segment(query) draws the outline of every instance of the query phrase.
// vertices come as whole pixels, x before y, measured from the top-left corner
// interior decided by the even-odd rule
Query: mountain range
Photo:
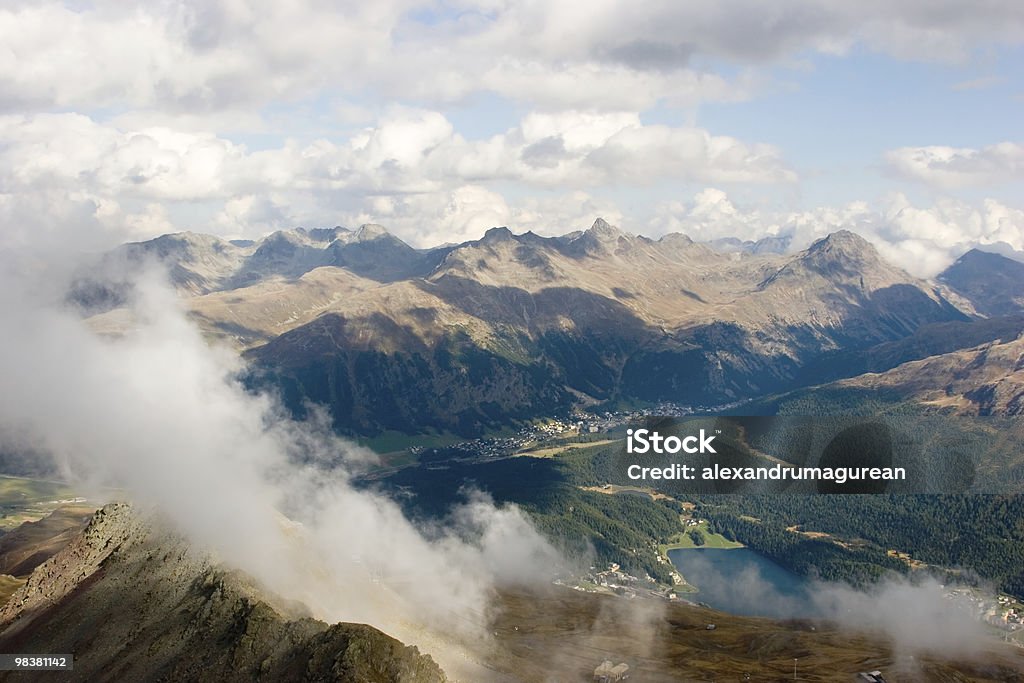
[[[698,243],[679,233],[654,239],[626,233],[598,218],[589,229],[552,238],[495,227],[478,240],[430,249],[414,249],[379,226],[280,231],[257,241],[231,241],[187,232],[122,246],[82,272],[71,295],[97,330],[116,335],[129,324],[130,274],[148,261],[164,265],[190,314],[209,337],[234,345],[249,359],[251,385],[274,388],[300,416],[310,401],[328,406],[337,430],[349,433],[449,431],[468,436],[517,420],[563,412],[575,405],[617,405],[669,401],[690,406],[713,407],[892,368],[906,362],[1017,337],[1021,330],[1003,317],[1024,313],[1024,265],[998,255],[971,250],[933,281],[920,280],[885,260],[869,242],[849,231],[838,231],[793,254],[782,254],[782,243]]]

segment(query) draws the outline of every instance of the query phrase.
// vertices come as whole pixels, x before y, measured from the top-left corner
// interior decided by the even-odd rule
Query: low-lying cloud
[[[986,634],[977,606],[962,592],[955,593],[932,577],[916,579],[895,575],[885,578],[869,588],[856,588],[846,584],[814,580],[802,581],[777,568],[777,576],[767,576],[763,568],[751,565],[731,570],[718,566],[702,556],[687,557],[683,571],[686,578],[700,589],[695,598],[729,612],[776,618],[807,618],[822,619],[837,623],[848,629],[882,635],[891,643],[894,659],[911,658],[923,654],[939,655],[950,659],[969,658],[992,642]]]
[[[449,666],[448,647],[484,639],[489,599],[500,581],[528,583],[540,580],[563,561],[516,507],[498,507],[477,494],[454,512],[450,524],[424,530],[411,523],[391,499],[352,487],[348,476],[374,455],[329,433],[322,415],[300,424],[284,417],[273,397],[247,393],[238,381],[242,363],[233,352],[209,346],[185,317],[159,270],[146,271],[136,283],[132,327],[119,338],[102,338],[59,302],[59,287],[37,288],[23,270],[16,278],[9,263],[1,263],[0,310],[5,328],[0,338],[0,434],[51,456],[63,475],[98,484],[123,487],[130,499],[157,507],[196,544],[251,575],[285,598],[301,600],[322,620],[368,622],[408,642],[419,643]]]

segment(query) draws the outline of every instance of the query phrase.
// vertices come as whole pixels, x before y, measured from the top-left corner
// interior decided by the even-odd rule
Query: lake
[[[816,611],[810,599],[811,589],[808,581],[748,548],[721,549],[711,548],[669,550],[669,558],[689,583],[697,587],[701,592],[682,596],[692,601],[705,603],[715,609],[737,615],[782,618],[815,616]]]

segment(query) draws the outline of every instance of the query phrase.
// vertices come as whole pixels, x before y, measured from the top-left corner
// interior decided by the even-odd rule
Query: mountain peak
[[[826,253],[836,250],[840,250],[848,254],[853,253],[875,253],[875,248],[870,242],[859,235],[847,229],[842,229],[827,235],[811,244],[807,251],[809,253]]]
[[[812,243],[804,253],[798,257],[801,261],[823,272],[835,270],[849,272],[857,271],[862,272],[871,267],[881,264],[881,259],[874,245],[856,233],[844,229],[830,234]]]
[[[156,248],[158,251],[162,250],[211,247],[226,243],[220,237],[189,231],[182,232],[165,234],[143,242],[131,243],[146,248]]]
[[[378,239],[383,237],[390,236],[388,230],[379,224],[370,223],[359,226],[354,236],[357,241],[366,241]]]
[[[602,218],[597,218],[591,227],[569,242],[570,251],[577,254],[600,255],[614,253],[621,239],[628,238],[628,235]]]
[[[971,302],[977,312],[987,316],[1015,315],[1024,312],[1024,264],[1003,255],[972,248],[940,274],[937,279]]]
[[[1002,254],[977,248],[972,248],[961,256],[950,268],[960,265],[993,265],[1003,268],[1007,268],[1024,271],[1024,265],[1017,261]]]
[[[513,241],[514,237],[513,233],[507,227],[501,226],[503,227],[493,227],[487,230],[482,238],[481,242],[485,244],[491,244],[500,242]]]
[[[599,217],[595,221],[591,227],[584,233],[602,241],[611,241],[626,235],[621,230]]]
[[[810,273],[824,277],[833,283],[842,283],[853,286],[866,293],[896,283],[903,283],[910,278],[906,273],[884,262],[873,245],[862,237],[848,230],[839,230],[814,242],[804,251],[797,254],[777,272],[761,283],[762,289],[775,283],[799,281]]]

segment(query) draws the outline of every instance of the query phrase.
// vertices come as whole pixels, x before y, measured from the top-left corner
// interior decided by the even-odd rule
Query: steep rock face
[[[75,653],[74,669],[62,680],[83,681],[153,680],[248,681],[444,682],[445,676],[432,660],[369,626],[348,624],[330,626],[301,615],[302,607],[284,604],[261,590],[245,577],[213,564],[209,558],[193,552],[183,540],[160,531],[136,515],[128,505],[110,505],[99,511],[80,536],[38,568],[0,611],[0,650],[11,652]]]
[[[970,301],[978,312],[987,316],[998,316],[1024,313],[1024,264],[1001,255],[973,249],[965,254],[939,275],[937,279]]]

